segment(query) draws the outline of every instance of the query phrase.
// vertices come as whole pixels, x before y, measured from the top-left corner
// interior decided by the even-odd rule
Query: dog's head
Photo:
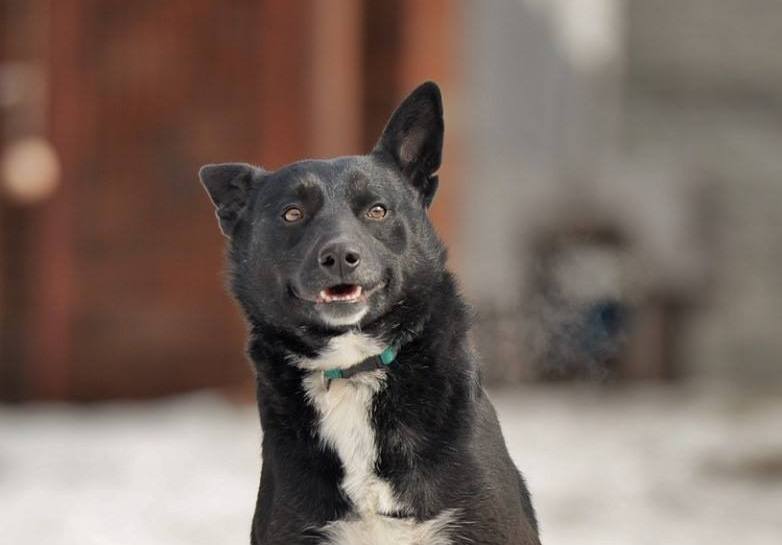
[[[242,163],[205,165],[198,173],[216,207],[221,230],[230,240],[233,291],[250,316],[288,329],[309,325],[341,330],[366,324],[383,316],[426,282],[433,282],[444,263],[444,251],[426,215],[439,183],[434,173],[440,167],[443,136],[442,102],[438,86],[428,81],[410,94],[393,114],[374,149],[367,155],[296,162],[273,172]]]

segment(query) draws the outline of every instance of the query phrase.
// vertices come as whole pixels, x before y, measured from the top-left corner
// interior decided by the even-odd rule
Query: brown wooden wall
[[[244,325],[222,287],[222,241],[206,196],[195,179],[198,165],[210,161],[243,160],[273,168],[300,157],[358,153],[368,150],[397,100],[423,79],[438,79],[447,92],[459,93],[454,57],[458,21],[454,2],[328,1],[183,0],[169,1],[74,0],[70,2],[1,0],[4,27],[23,22],[39,30],[23,53],[14,49],[24,33],[3,37],[2,61],[36,62],[46,67],[48,101],[44,134],[57,150],[62,172],[57,190],[44,201],[23,206],[6,198],[0,208],[3,233],[0,303],[4,333],[0,347],[0,394],[7,398],[89,399],[150,396],[201,387],[241,385],[251,377],[243,357]],[[448,239],[453,231],[447,206],[459,190],[455,178],[446,184],[433,213]],[[4,146],[18,137],[13,130],[4,130]]]

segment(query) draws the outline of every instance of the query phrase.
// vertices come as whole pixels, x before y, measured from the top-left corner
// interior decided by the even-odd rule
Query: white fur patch
[[[356,332],[350,332],[331,338],[328,345],[317,358],[297,360],[299,367],[311,370],[324,370],[349,367],[356,364],[369,357],[379,354],[384,350],[385,346],[375,339],[365,334]]]
[[[332,338],[328,346],[317,358],[297,361],[300,366],[313,371],[303,380],[306,394],[319,416],[318,433],[322,441],[336,452],[343,465],[344,475],[341,487],[356,508],[351,518],[332,522],[323,528],[331,545],[447,545],[451,542],[448,530],[454,522],[454,511],[445,511],[434,519],[421,523],[408,519],[386,517],[382,514],[403,513],[407,510],[397,499],[389,483],[374,473],[378,454],[371,414],[374,395],[384,387],[384,374],[382,370],[363,373],[350,378],[333,380],[328,387],[322,376],[322,370],[349,367],[371,356],[380,354],[385,347],[377,340],[362,333],[351,332]]]
[[[343,465],[344,475],[341,487],[354,504],[359,514],[392,513],[402,510],[395,497],[389,483],[379,478],[374,471],[377,455],[374,430],[371,421],[372,402],[374,395],[383,385],[382,370],[360,374],[350,379],[333,380],[328,388],[320,372],[314,372],[305,378],[304,385],[308,397],[317,411],[320,418],[318,433],[324,443],[335,450]]]
[[[433,519],[418,524],[414,519],[398,519],[378,516],[365,518],[343,520],[330,523],[323,529],[328,538],[327,544],[333,545],[448,545],[452,543],[453,531],[456,525],[455,510],[446,510]]]
[[[322,320],[328,325],[337,327],[355,325],[365,316],[369,309],[365,304],[360,310],[348,316],[340,317],[333,317],[321,312],[319,314]]]

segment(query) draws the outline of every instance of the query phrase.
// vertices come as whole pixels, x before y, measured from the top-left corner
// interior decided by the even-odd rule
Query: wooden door
[[[61,158],[62,177],[60,190],[28,220],[35,234],[25,254],[30,263],[25,304],[29,310],[23,330],[24,397],[91,399],[122,396],[149,396],[205,386],[235,384],[250,376],[243,358],[244,327],[222,286],[222,243],[208,199],[195,178],[199,164],[217,159],[256,160],[261,147],[258,127],[261,72],[258,64],[260,4],[250,0],[227,3],[211,0],[121,2],[120,0],[48,3],[46,64],[48,68],[49,112],[48,133]]]

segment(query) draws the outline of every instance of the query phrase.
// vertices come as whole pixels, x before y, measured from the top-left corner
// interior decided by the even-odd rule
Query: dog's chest
[[[399,511],[401,507],[394,496],[390,484],[378,476],[375,470],[378,454],[374,427],[372,421],[372,410],[374,397],[384,386],[382,371],[363,373],[348,380],[335,380],[328,384],[323,380],[321,371],[315,369],[305,380],[305,391],[318,416],[317,432],[322,442],[335,451],[343,465],[344,475],[341,486],[359,514],[393,513]],[[332,368],[338,366],[341,358],[349,366],[363,359],[382,352],[383,347],[371,338],[360,334],[350,333],[333,339],[328,350],[317,360],[308,360],[305,365],[311,369]]]
[[[321,441],[336,452],[343,466],[344,476],[340,486],[355,507],[349,518],[329,523],[323,530],[330,543],[347,545],[372,543],[376,545],[446,545],[450,543],[450,530],[455,514],[447,510],[434,519],[419,524],[411,518],[393,518],[384,515],[405,513],[409,510],[397,499],[389,482],[379,477],[375,468],[378,457],[376,434],[372,421],[374,396],[385,387],[383,370],[363,373],[348,380],[338,379],[328,384],[323,380],[321,370],[341,366],[348,366],[382,351],[384,347],[372,339],[361,334],[349,333],[334,339],[321,358],[299,362],[302,366],[313,370],[304,380],[305,391],[318,416],[317,433]]]

